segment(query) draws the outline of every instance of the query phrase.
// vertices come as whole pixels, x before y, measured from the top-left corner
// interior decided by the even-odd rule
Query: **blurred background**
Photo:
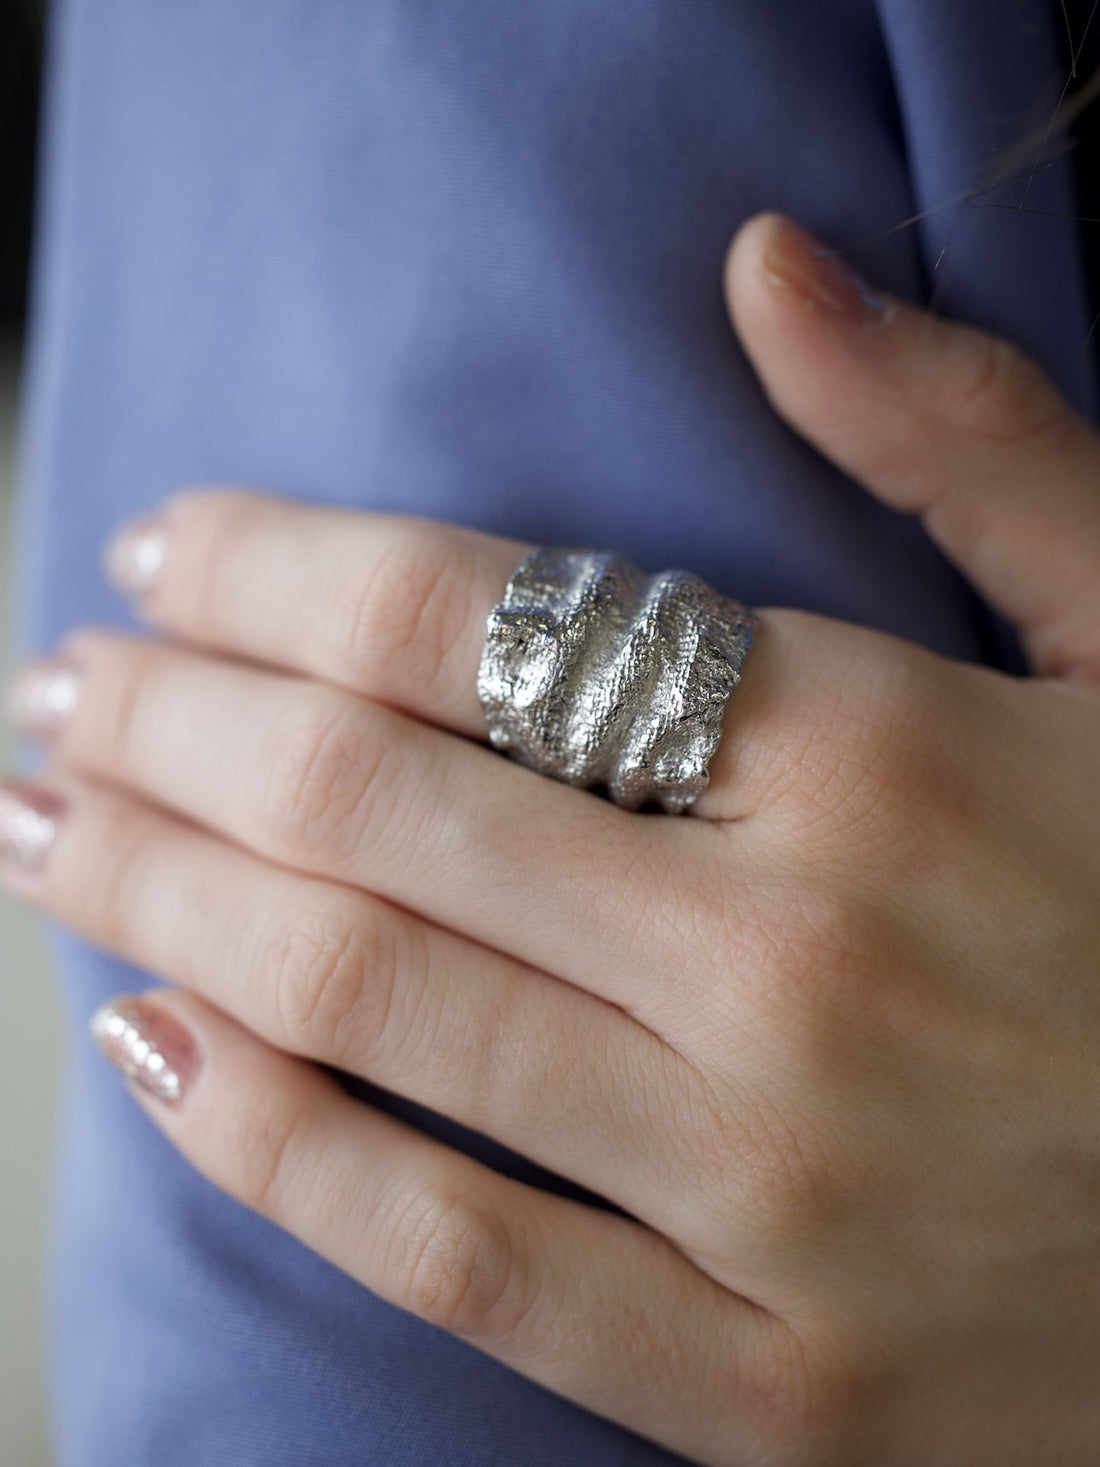
[[[0,1462],[5,1467],[46,1467],[50,1460],[45,1427],[42,1312],[46,1204],[56,1089],[60,1069],[61,1025],[41,932],[34,920],[0,895]],[[21,345],[25,319],[42,31],[41,5],[35,0],[0,0],[0,673],[6,682],[17,650],[19,630],[12,620],[12,602],[19,575],[14,542],[16,427]],[[0,772],[11,770],[16,753],[5,726],[0,729]]]
[[[0,894],[0,1467],[51,1467],[45,1410],[43,1304],[53,1126],[63,1054],[61,1017],[40,924]],[[6,684],[22,640],[12,612],[20,576],[16,552],[18,399],[22,344],[26,321],[44,0],[0,0],[0,675]],[[1095,312],[1100,313],[1100,106],[1093,106],[1078,120],[1075,162],[1081,212],[1090,227],[1085,233]],[[1073,0],[1081,42],[1079,74],[1090,77],[1100,66],[1100,24],[1092,26],[1093,0]],[[0,774],[13,768],[17,754],[4,723],[0,719]]]

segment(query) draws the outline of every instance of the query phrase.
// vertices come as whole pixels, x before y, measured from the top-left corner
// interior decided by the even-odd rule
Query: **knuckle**
[[[819,1237],[823,1227],[837,1224],[851,1212],[854,1190],[850,1161],[836,1146],[829,1127],[817,1116],[781,1102],[745,1109],[744,1167],[738,1183],[740,1205],[768,1237],[768,1246],[775,1256],[794,1255],[804,1248],[807,1232]]]
[[[879,1373],[867,1349],[851,1350],[833,1338],[827,1344],[815,1338],[810,1345],[790,1330],[782,1348],[774,1350],[745,1402],[751,1411],[762,1459],[789,1467],[849,1467],[852,1462],[866,1460],[861,1454],[869,1423],[868,1405],[876,1397]]]
[[[102,859],[86,870],[85,879],[94,884],[95,892],[88,892],[98,913],[98,928],[105,942],[117,947],[126,947],[134,925],[134,912],[139,909],[151,875],[150,862],[154,854],[144,823],[129,816],[122,806],[109,803],[101,807],[102,828],[100,850]]]
[[[350,1054],[362,1024],[361,1009],[368,972],[373,980],[379,966],[369,930],[352,903],[344,898],[311,891],[308,904],[281,921],[269,946],[269,955],[258,964],[257,985],[261,992],[273,993],[281,1040],[289,1049],[337,1063]]]
[[[511,1232],[492,1205],[472,1195],[435,1190],[415,1198],[400,1226],[401,1256],[398,1264],[400,1303],[415,1315],[456,1335],[483,1340],[502,1340],[514,1336],[527,1310],[522,1300],[522,1271]]]
[[[948,360],[936,393],[936,405],[944,420],[971,437],[996,443],[1018,444],[1040,436],[1069,419],[1069,408],[1040,366],[1012,342],[981,331],[958,331],[952,338],[959,348]]]
[[[253,1092],[248,1106],[227,1111],[220,1129],[218,1143],[221,1176],[218,1180],[247,1206],[267,1217],[277,1218],[280,1214],[292,1174],[304,1149],[308,1151],[308,1112],[289,1095],[275,1086]]]
[[[97,685],[97,702],[108,715],[101,727],[104,735],[104,755],[111,765],[131,769],[142,769],[146,740],[143,722],[150,700],[151,682],[149,661],[143,650],[105,639],[92,642],[88,639],[76,646],[77,656],[90,645],[93,649]]]
[[[777,892],[763,923],[769,930],[761,940],[770,948],[763,967],[775,981],[775,997],[780,1007],[788,1011],[791,1003],[819,1005],[823,999],[832,1007],[845,1001],[846,991],[866,941],[862,929],[864,918],[857,899],[843,887],[815,884],[796,878]]]
[[[804,881],[777,888],[754,924],[756,987],[752,995],[754,1042],[771,1078],[769,1085],[739,1097],[737,1112],[743,1165],[733,1170],[740,1203],[764,1225],[777,1248],[805,1235],[805,1229],[842,1223],[858,1206],[876,1157],[865,1130],[865,1119],[851,1104],[853,1054],[883,1027],[894,1024],[898,1002],[883,979],[883,919],[874,905],[841,889],[815,888]]]
[[[576,1103],[575,1090],[561,1083],[565,1066],[560,1050],[544,1024],[532,1021],[532,1010],[520,988],[499,992],[491,980],[478,990],[477,1003],[455,1005],[453,997],[445,1007],[436,1002],[436,990],[446,984],[454,996],[468,989],[468,975],[458,968],[447,974],[448,958],[443,954],[435,982],[417,984],[401,1026],[410,1037],[409,1055],[423,1071],[446,1083],[453,1070],[455,1052],[462,1055],[463,1088],[473,1106],[471,1124],[492,1127],[494,1116],[509,1115],[521,1126],[539,1104],[538,1097],[551,1093],[558,1095],[564,1110]]]
[[[842,877],[812,879],[797,872],[780,883],[763,903],[755,925],[760,987],[761,1023],[774,1044],[785,1042],[784,1062],[797,1065],[800,1080],[817,1085],[826,1078],[837,1061],[835,1052],[844,1036],[852,1034],[856,1025],[871,1025],[883,1018],[883,996],[889,985],[882,971],[889,966],[896,942],[892,918],[875,895],[855,891]]]
[[[330,697],[316,689],[287,712],[272,729],[260,758],[260,816],[265,832],[277,850],[288,850],[293,854],[324,849],[327,853],[343,849],[342,841],[354,840],[355,821],[351,818],[367,796],[374,781],[370,744],[355,707],[334,691]]]
[[[457,543],[448,535],[420,527],[402,526],[366,572],[361,569],[337,582],[329,620],[334,629],[343,675],[355,684],[380,694],[417,685],[429,699],[452,667],[454,647],[468,630],[471,592],[469,572]]]

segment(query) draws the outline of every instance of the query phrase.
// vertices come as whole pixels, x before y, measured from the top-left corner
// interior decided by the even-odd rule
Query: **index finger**
[[[422,518],[322,507],[240,489],[191,490],[172,497],[157,517],[125,527],[107,550],[107,569],[118,588],[136,597],[152,624],[200,647],[332,683],[443,729],[485,742],[489,731],[476,686],[489,615],[532,545]],[[737,758],[738,796],[731,798],[730,740],[725,737],[712,766],[712,783],[696,812],[717,820],[749,812],[756,797],[745,780],[747,761],[742,738]],[[740,709],[759,699],[740,689],[734,700]],[[775,615],[769,615],[768,638],[775,636]]]
[[[252,491],[188,490],[170,499],[157,517],[124,527],[107,550],[107,570],[118,588],[136,597],[151,623],[201,647],[330,681],[451,731],[484,740],[487,728],[475,686],[488,615],[531,545],[425,519],[315,506]]]

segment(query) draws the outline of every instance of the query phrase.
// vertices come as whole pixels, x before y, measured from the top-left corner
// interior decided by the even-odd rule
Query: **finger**
[[[155,520],[124,528],[106,553],[109,572],[121,590],[139,590],[143,611],[156,625],[191,641],[233,655],[324,678],[471,737],[484,738],[487,729],[475,687],[488,616],[530,545],[423,519],[316,507],[246,491],[192,491],[174,496]]]
[[[10,827],[19,804],[33,811],[53,801],[54,834],[47,856],[18,883],[19,894],[96,945],[202,995],[277,1047],[338,1067],[429,1106],[610,1199],[663,1230],[686,1223],[692,1167],[665,1122],[702,1111],[697,1075],[678,1055],[616,1008],[370,896],[282,870],[140,804],[79,780],[54,778],[44,786],[0,785]],[[644,1094],[664,1097],[660,1111],[644,1103]],[[637,1074],[648,1076],[644,1093],[635,1084]]]
[[[778,1361],[793,1354],[786,1329],[769,1315],[719,1288],[658,1235],[622,1218],[527,1188],[347,1097],[325,1073],[273,1049],[191,994],[159,992],[140,1000],[120,998],[93,1021],[101,1048],[139,1082],[131,1087],[148,1115],[211,1182],[282,1227],[385,1300],[465,1340],[548,1388],[702,1462],[762,1460],[760,1418],[769,1400],[767,1378],[782,1379]]]
[[[670,929],[655,897],[667,897],[668,846],[658,832],[687,822],[632,817],[608,803],[541,777],[481,747],[345,691],[127,638],[88,632],[71,643],[82,670],[79,697],[51,747],[58,763],[133,790],[286,866],[370,890],[429,919],[629,1007],[668,988],[661,950],[678,948],[684,923]],[[654,927],[623,929],[623,902],[653,891]],[[696,830],[673,833],[683,847],[705,858],[716,829],[695,821]],[[623,865],[629,865],[634,890],[623,892]]]
[[[877,294],[782,215],[764,214],[745,223],[732,243],[726,266],[727,297],[735,327],[777,412],[820,450],[888,504],[921,517],[929,532],[974,584],[1021,632],[1035,669],[1100,678],[1100,435],[1066,404],[1040,369],[1008,341],[922,312],[899,300]]]
[[[530,545],[423,519],[321,508],[241,490],[192,490],[173,497],[157,517],[124,527],[108,549],[107,566],[118,588],[139,595],[143,611],[160,628],[219,652],[327,680],[460,734],[485,742],[488,726],[475,689],[489,614]],[[714,819],[726,803],[713,781],[703,808]]]

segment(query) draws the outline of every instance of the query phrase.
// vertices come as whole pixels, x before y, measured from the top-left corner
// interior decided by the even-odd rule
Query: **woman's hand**
[[[771,215],[743,227],[727,262],[733,320],[773,403],[794,427],[891,505],[923,515],[928,531],[1021,630],[1038,677],[1026,681],[947,661],[884,635],[788,610],[766,610],[705,794],[689,819],[635,815],[523,769],[488,750],[474,684],[487,615],[527,546],[422,521],[332,512],[236,493],[185,494],[116,545],[114,563],[153,621],[188,647],[83,631],[14,690],[23,725],[51,738],[52,766],[41,787],[9,786],[0,806],[9,887],[88,937],[176,983],[99,1019],[104,1046],[139,1072],[146,1111],[203,1173],[382,1295],[586,1406],[705,1464],[1086,1464],[1100,1457],[1100,439],[1011,346],[873,296]],[[628,1218],[525,1187],[363,1105],[310,1060],[341,1067],[454,1117],[617,1203]]]

